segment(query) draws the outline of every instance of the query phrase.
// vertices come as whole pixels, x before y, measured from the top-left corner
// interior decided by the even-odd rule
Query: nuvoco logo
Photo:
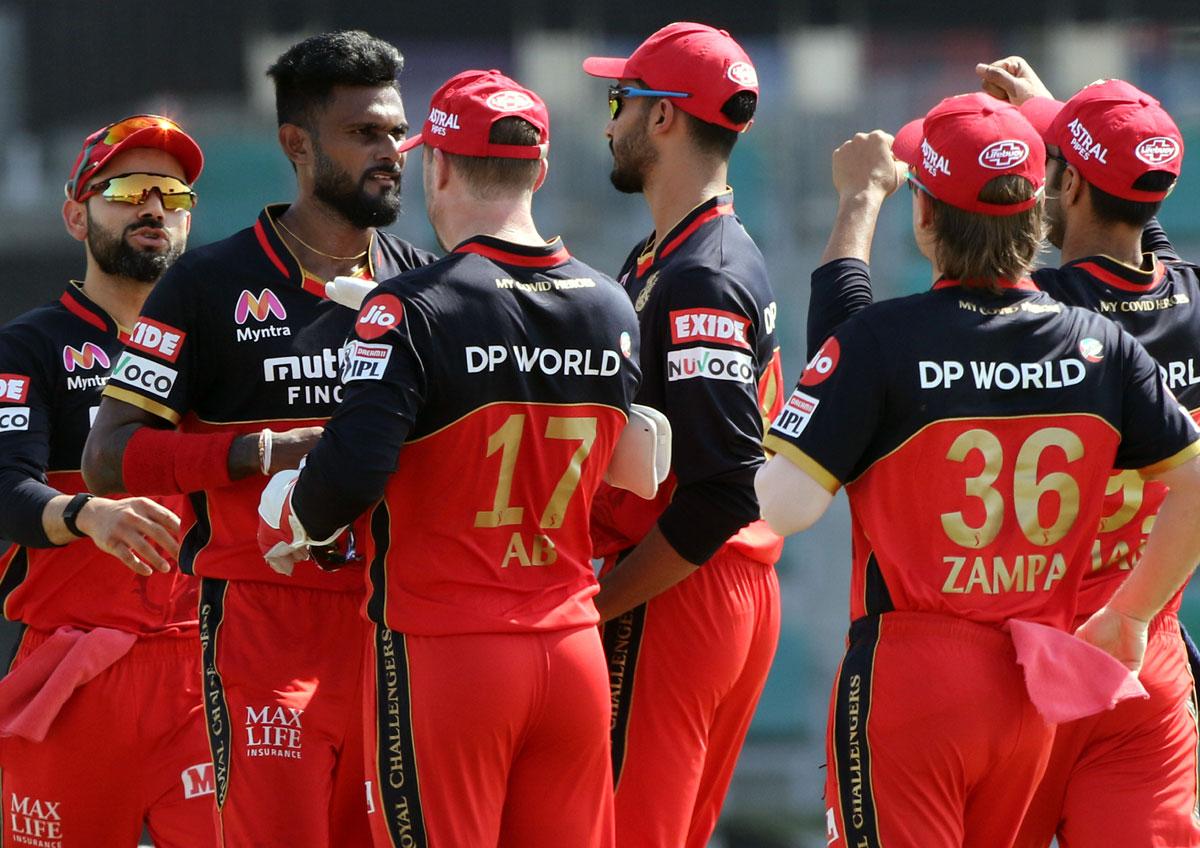
[[[110,367],[111,363],[109,357],[102,348],[91,342],[85,342],[79,350],[70,345],[63,346],[63,362],[66,372],[73,372],[77,367],[81,370],[90,370],[98,364],[104,368]]]
[[[268,317],[273,315],[277,320],[285,320],[287,316],[286,311],[277,296],[269,289],[263,289],[257,297],[248,290],[243,290],[236,303],[234,316],[236,323],[240,325],[244,324],[252,317],[259,322],[266,321]]]

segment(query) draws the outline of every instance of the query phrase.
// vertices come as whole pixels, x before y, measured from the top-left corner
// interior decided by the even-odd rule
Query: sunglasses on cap
[[[150,128],[182,132],[182,128],[174,121],[163,116],[144,114],[122,119],[95,133],[87,139],[80,160],[78,170],[67,183],[67,194],[70,196],[82,174],[91,164],[92,152],[100,145],[111,147],[118,144],[136,132]]]
[[[95,195],[103,196],[107,201],[139,205],[145,202],[153,190],[159,193],[164,209],[171,210],[191,210],[196,205],[197,197],[191,186],[177,178],[161,174],[147,173],[131,173],[114,176],[91,185],[78,199],[82,202]]]
[[[670,98],[688,98],[692,96],[690,93],[613,85],[608,88],[608,100],[610,111],[610,117],[615,120],[619,114],[623,105],[624,98],[639,97]]]

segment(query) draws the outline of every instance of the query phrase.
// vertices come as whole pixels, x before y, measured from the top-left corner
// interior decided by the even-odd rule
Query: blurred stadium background
[[[407,57],[401,84],[411,125],[420,127],[432,91],[450,74],[469,67],[497,67],[544,95],[552,114],[551,171],[534,207],[543,232],[562,234],[574,255],[614,273],[634,241],[651,227],[641,198],[618,195],[608,184],[605,84],[583,75],[578,64],[585,55],[626,55],[646,34],[674,19],[698,20],[727,28],[746,46],[758,69],[763,91],[756,123],[735,149],[731,174],[738,212],[765,254],[779,302],[786,378],[790,384],[803,369],[809,274],[823,247],[836,203],[829,176],[830,151],[855,130],[894,129],[948,95],[976,88],[973,64],[1017,53],[1026,56],[1060,98],[1098,77],[1127,78],[1160,98],[1182,127],[1192,163],[1160,217],[1184,256],[1200,257],[1200,9],[1194,0],[1062,2],[943,3],[932,0],[761,0],[755,3],[660,0],[656,3],[449,0],[425,5],[342,0],[196,0],[189,4],[74,0],[0,0],[0,274],[0,322],[57,295],[66,279],[83,273],[82,252],[61,225],[62,184],[86,132],[126,115],[144,111],[176,116],[199,141],[207,156],[191,240],[193,246],[223,237],[249,224],[265,202],[287,200],[293,195],[291,171],[276,145],[272,92],[264,71],[280,52],[304,36],[327,29],[362,28],[394,42]],[[823,731],[828,693],[847,625],[849,521],[843,496],[816,529],[789,542],[780,566],[785,615],[777,661],[735,778],[714,847],[822,846]],[[909,207],[904,193],[884,207],[872,265],[881,297],[908,293],[929,285],[927,266],[911,245]],[[405,213],[393,229],[423,247],[437,248],[424,217],[419,167],[409,167],[404,184]],[[1185,618],[1200,631],[1200,590],[1185,601]]]

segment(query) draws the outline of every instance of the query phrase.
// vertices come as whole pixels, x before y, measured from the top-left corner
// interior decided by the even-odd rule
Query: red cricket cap
[[[923,187],[935,198],[966,211],[998,216],[1015,214],[1033,208],[1045,184],[1045,148],[1041,137],[1015,106],[981,93],[974,93],[945,98],[923,118],[909,122],[895,135],[893,155],[911,166]],[[1034,195],[1029,200],[1010,204],[987,203],[979,200],[979,194],[988,182],[1001,175],[1015,175],[1027,179],[1034,188]]]
[[[495,70],[467,70],[452,77],[435,92],[431,100],[430,111],[421,132],[406,139],[398,148],[403,152],[422,144],[455,154],[476,157],[492,157],[526,159],[541,159],[547,154],[549,142],[549,117],[546,105],[538,95]],[[519,117],[534,125],[539,131],[539,143],[534,145],[509,145],[490,143],[489,138],[492,124],[504,117]]]
[[[202,171],[204,159],[200,146],[172,119],[155,115],[143,114],[129,117],[96,130],[86,138],[72,168],[65,190],[68,199],[77,199],[87,188],[90,177],[101,170],[110,159],[121,151],[136,148],[149,148],[163,150],[177,159],[183,169],[185,182],[192,185]]]
[[[1134,189],[1133,184],[1144,174],[1153,171],[1166,171],[1178,177],[1181,170],[1184,148],[1182,136],[1174,121],[1155,99],[1127,82],[1113,79],[1094,82],[1084,88],[1064,104],[1049,98],[1032,98],[1021,105],[1021,111],[1040,132],[1046,144],[1058,147],[1066,161],[1076,167],[1087,181],[1105,192],[1124,199],[1139,202],[1154,202],[1163,200],[1171,190],[1149,191]]]
[[[652,89],[682,92],[691,96],[672,101],[677,107],[703,121],[742,132],[753,122],[733,123],[721,111],[722,106],[734,95],[744,91],[759,93],[757,73],[747,54],[728,32],[699,23],[677,22],[660,29],[648,38],[627,58],[590,57],[583,61],[583,71],[595,77],[616,79],[639,79]]]

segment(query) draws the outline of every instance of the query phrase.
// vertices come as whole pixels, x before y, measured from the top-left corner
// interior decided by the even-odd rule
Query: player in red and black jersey
[[[545,178],[550,119],[541,98],[496,71],[465,71],[436,91],[424,129],[404,146],[423,144],[426,202],[430,220],[448,257],[384,283],[366,298],[346,350],[343,378],[346,397],[301,471],[279,475],[264,494],[261,544],[271,563],[286,572],[312,539],[328,540],[368,509],[373,543],[366,614],[372,625],[371,654],[365,679],[369,789],[375,845],[612,846],[613,836],[607,671],[598,634],[588,517],[592,499],[623,431],[638,380],[636,315],[618,284],[571,257],[561,240],[543,241],[531,217],[532,194]]]
[[[1024,59],[1013,57],[977,69],[993,92],[1018,105],[1043,136],[1047,149],[1049,239],[1061,252],[1062,267],[1038,270],[1034,282],[1055,298],[1108,316],[1137,338],[1157,362],[1165,382],[1195,419],[1200,417],[1200,282],[1195,265],[1181,261],[1153,217],[1177,180],[1183,162],[1183,137],[1168,113],[1152,97],[1122,80],[1108,80],[1087,86],[1064,104],[1053,99]],[[1151,699],[1123,704],[1111,712],[1059,727],[1049,765],[1016,845],[1041,848],[1053,835],[1074,848],[1120,844],[1157,846],[1200,846],[1200,821],[1197,817],[1197,734],[1194,686],[1177,617],[1179,594],[1150,624],[1150,638],[1141,677]],[[1104,605],[1139,560],[1167,487],[1120,471],[1107,483],[1104,513],[1081,590],[1077,623]]]
[[[819,517],[840,485],[846,484],[854,523],[851,642],[834,690],[828,738],[827,823],[830,845],[1010,845],[1050,752],[1050,722],[1107,708],[1132,681],[1113,676],[1114,689],[1093,701],[1083,693],[1109,671],[1083,642],[1054,631],[1070,629],[1111,468],[1129,468],[1173,486],[1146,552],[1145,566],[1079,633],[1135,669],[1140,666],[1148,618],[1176,592],[1200,551],[1200,531],[1185,515],[1200,499],[1200,444],[1195,426],[1165,386],[1154,363],[1133,338],[1100,316],[1055,302],[1025,277],[1042,237],[1039,197],[1044,177],[1044,147],[1035,130],[1014,108],[978,94],[948,99],[896,137],[896,154],[911,165],[917,244],[934,265],[934,291],[869,307],[839,327],[816,353],[765,442],[778,453],[757,478],[765,516],[781,531],[803,530]],[[852,139],[835,153],[834,174],[842,200],[827,254],[834,276],[866,258],[880,202],[898,183],[890,136],[878,133]],[[1069,667],[1088,685],[1061,682]]]
[[[433,257],[375,228],[392,222],[398,211],[405,117],[396,81],[403,60],[393,46],[361,32],[321,34],[291,47],[270,70],[276,84],[280,143],[298,173],[299,194],[295,203],[267,207],[252,227],[183,256],[149,299],[109,382],[84,459],[84,473],[97,489],[188,493],[197,519],[182,543],[181,567],[202,577],[200,615],[206,709],[223,838],[236,845],[286,842],[295,846],[363,844],[369,837],[362,792],[358,686],[362,655],[362,577],[358,567],[330,574],[307,562],[290,581],[282,581],[265,566],[255,544],[254,510],[267,473],[296,466],[340,400],[339,350],[354,321],[354,312],[326,299],[323,281],[340,274],[385,278],[426,263]]]
[[[760,252],[734,213],[732,192],[726,181],[730,153],[739,133],[749,129],[757,102],[758,82],[749,57],[727,33],[701,24],[675,23],[650,36],[628,59],[588,58],[584,71],[618,81],[609,94],[612,119],[606,129],[613,155],[612,183],[620,192],[643,192],[654,220],[655,232],[634,249],[619,276],[638,312],[642,338],[640,402],[663,410],[674,427],[672,475],[653,502],[625,492],[603,491],[593,515],[596,555],[609,558],[596,602],[603,618],[617,713],[612,730],[618,840],[622,845],[707,845],[777,644],[779,624],[778,586],[773,566],[781,551],[781,540],[760,521],[752,476],[763,460],[760,435],[779,407],[782,375],[774,327],[776,305]]]
[[[3,844],[99,848],[134,848],[145,824],[158,845],[181,847],[214,845],[211,811],[212,770],[203,728],[196,640],[196,581],[173,568],[185,505],[182,498],[101,498],[90,495],[79,473],[81,453],[103,389],[141,306],[157,280],[184,250],[203,157],[197,144],[171,119],[139,114],[98,130],[87,138],[67,184],[63,216],[69,234],[86,245],[87,269],[82,282],[71,282],[58,300],[12,320],[0,332],[0,535],[14,543],[0,560],[0,596],[4,617],[23,626],[0,691],[0,766],[3,770]]]

